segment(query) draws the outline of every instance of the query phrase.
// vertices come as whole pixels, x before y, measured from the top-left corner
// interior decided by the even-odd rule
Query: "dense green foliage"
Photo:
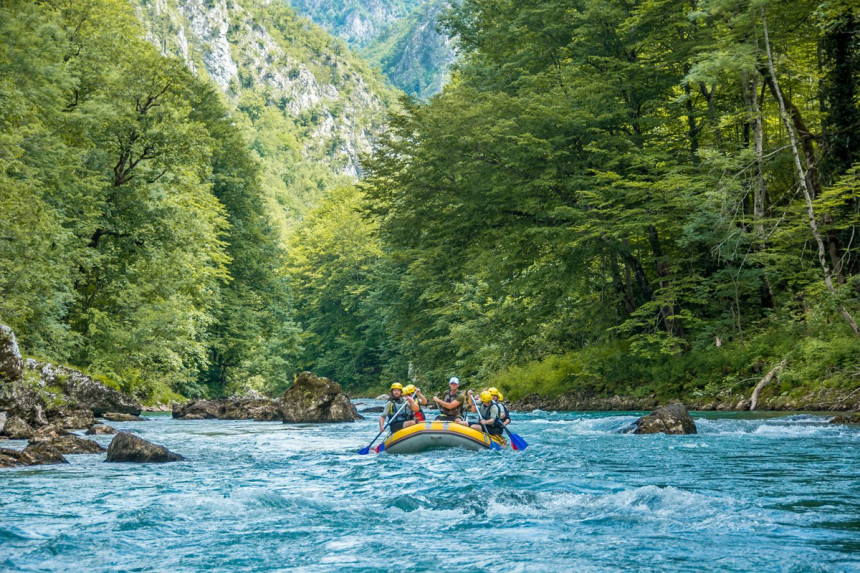
[[[723,384],[749,389],[769,369],[787,357],[791,366],[782,380],[809,387],[822,381],[855,386],[860,346],[850,324],[860,313],[860,263],[857,238],[860,146],[854,136],[858,128],[858,7],[849,2],[797,2],[553,0],[526,3],[507,0],[467,0],[449,14],[446,25],[459,40],[463,58],[452,83],[428,104],[411,106],[391,121],[389,133],[367,165],[367,212],[378,223],[382,254],[363,303],[362,315],[382,321],[387,340],[402,356],[386,371],[403,378],[405,356],[423,378],[438,382],[454,371],[468,378],[489,379],[519,395],[538,388],[550,394],[577,388],[599,393],[651,392],[664,396],[719,394]]]
[[[282,274],[283,250],[266,214],[259,167],[214,89],[194,77],[181,62],[163,57],[145,40],[128,4],[120,0],[33,3],[22,0],[4,3],[0,11],[0,76],[3,104],[0,114],[0,212],[0,319],[14,327],[28,352],[85,366],[150,399],[227,391],[232,380],[282,386],[292,378],[285,361],[297,350],[297,328],[289,321],[289,299]]]

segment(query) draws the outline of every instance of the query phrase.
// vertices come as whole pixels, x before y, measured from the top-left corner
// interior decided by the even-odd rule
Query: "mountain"
[[[387,109],[396,103],[395,91],[387,86],[382,76],[353,54],[342,40],[334,38],[283,3],[254,0],[132,0],[150,41],[164,54],[176,56],[184,60],[194,73],[208,77],[222,89],[226,98],[239,112],[236,118],[248,134],[249,144],[261,160],[267,192],[283,228],[320,199],[332,186],[360,175],[358,155],[369,150],[371,140],[380,129]]]
[[[438,17],[448,8],[448,0],[349,0],[343,1],[289,0],[294,8],[342,39],[384,73],[394,85],[408,94],[424,99],[439,92],[448,78],[448,68],[455,59],[452,42],[437,30]]]

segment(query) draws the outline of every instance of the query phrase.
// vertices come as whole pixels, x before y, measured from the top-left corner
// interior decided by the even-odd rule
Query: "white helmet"
[[[449,380],[449,384],[453,383],[459,385],[460,381],[459,378],[455,377],[451,377]]]

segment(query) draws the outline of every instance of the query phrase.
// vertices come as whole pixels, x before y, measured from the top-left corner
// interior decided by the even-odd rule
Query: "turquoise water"
[[[737,415],[694,415],[700,434],[691,436],[632,436],[614,432],[637,417],[633,413],[515,413],[515,430],[531,444],[525,452],[438,451],[409,456],[356,455],[378,431],[374,417],[355,424],[307,425],[236,421],[178,421],[155,415],[149,422],[116,424],[188,457],[188,462],[160,465],[105,464],[103,455],[68,456],[71,465],[0,470],[0,571],[375,571],[379,570],[518,571],[860,571],[860,429],[826,424],[826,417],[807,415],[750,418]],[[96,438],[106,446],[111,436]]]

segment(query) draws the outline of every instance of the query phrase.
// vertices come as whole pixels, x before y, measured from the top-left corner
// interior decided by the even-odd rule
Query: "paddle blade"
[[[513,432],[509,432],[510,437],[512,445],[515,450],[524,450],[528,447],[528,443],[521,437]]]
[[[365,455],[369,453],[370,449],[371,446],[369,444],[368,446],[358,451],[360,452],[357,452],[361,455]]]

